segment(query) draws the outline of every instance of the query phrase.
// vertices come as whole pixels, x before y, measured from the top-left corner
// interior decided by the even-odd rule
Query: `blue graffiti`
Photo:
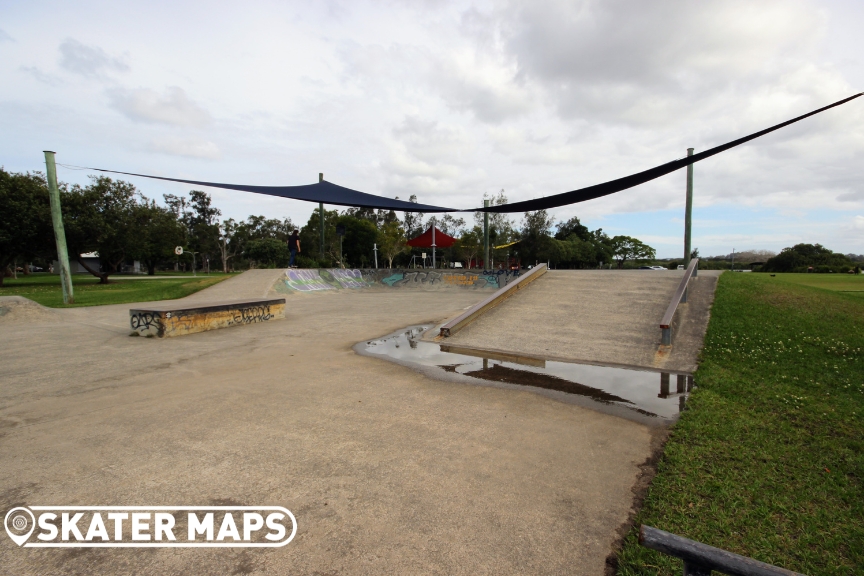
[[[398,273],[382,279],[382,282],[392,287],[393,287],[395,283],[403,280],[404,275],[402,273]]]

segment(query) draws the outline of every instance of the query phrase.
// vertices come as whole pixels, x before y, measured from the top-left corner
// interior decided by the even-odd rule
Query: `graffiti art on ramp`
[[[281,293],[326,291],[348,289],[363,289],[373,287],[381,287],[398,289],[452,287],[472,289],[498,289],[519,277],[519,271],[503,270],[492,271],[476,270],[455,270],[349,269],[286,269],[285,275],[274,288]]]

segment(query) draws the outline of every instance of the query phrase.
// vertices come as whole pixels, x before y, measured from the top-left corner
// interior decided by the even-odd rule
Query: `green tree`
[[[301,228],[300,233],[301,248],[306,256],[319,259],[318,264],[322,266],[332,266],[338,261],[339,249],[339,239],[336,234],[336,222],[340,216],[337,210],[324,210],[324,254],[320,255],[320,214],[317,209],[312,212],[306,225]]]
[[[475,226],[470,230],[464,231],[454,247],[461,256],[465,258],[468,267],[470,268],[472,264],[479,256],[483,249],[483,237],[482,228]]]
[[[341,245],[342,258],[341,267],[369,267],[374,258],[373,249],[378,237],[378,231],[374,224],[368,220],[358,218],[348,215],[340,215],[336,221],[336,226],[341,225],[345,227],[345,234]]]
[[[509,243],[516,240],[520,237],[519,233],[515,230],[508,214],[502,213],[489,213],[489,231],[490,253],[492,247]],[[484,193],[483,200],[490,200],[490,205],[495,206],[500,206],[508,203],[508,199],[503,189],[496,195]],[[480,212],[474,212],[475,225],[481,230],[481,239],[484,222],[484,213]]]
[[[372,223],[376,228],[380,228],[385,224],[390,222],[399,221],[395,211],[391,210],[387,211],[380,209],[376,210],[371,208],[362,207],[356,208],[352,207],[345,210],[343,214],[355,217],[362,220],[366,220]],[[416,203],[416,196],[413,196],[414,200],[410,200]]]
[[[185,238],[185,231],[183,226],[170,208],[158,206],[155,202],[142,197],[142,202],[132,207],[133,213],[134,240],[130,248],[130,255],[139,260],[146,266],[149,275],[154,275],[158,264],[173,259],[176,246],[182,246]]]
[[[283,267],[287,266],[290,255],[288,249],[287,244],[276,238],[253,239],[247,243],[245,253],[246,257],[260,265],[271,268],[276,267]]]
[[[15,263],[19,260],[26,263],[28,259],[39,256],[49,257],[56,252],[51,221],[47,185],[43,175],[36,173],[8,173],[0,167],[0,286],[2,286],[4,273],[8,267],[15,267]]]
[[[136,243],[137,192],[133,184],[101,176],[92,178],[93,183],[84,188],[74,186],[62,196],[61,204],[63,208],[67,240],[70,256],[89,272],[100,279],[100,283],[106,284],[110,275],[119,272],[123,262],[135,252]],[[90,267],[80,254],[97,252],[100,264],[99,271]]]
[[[559,240],[552,237],[546,236],[541,243],[537,256],[540,261],[545,261],[554,266],[558,266],[572,262],[574,260],[578,244],[564,240]]]
[[[574,235],[579,239],[585,241],[590,241],[592,235],[588,228],[581,224],[579,218],[574,216],[565,222],[558,225],[556,233],[554,237],[559,240],[566,240]]]
[[[835,253],[819,244],[802,244],[785,248],[777,255],[767,260],[761,270],[768,272],[781,272],[806,271],[809,267],[813,267],[818,271],[833,271],[837,272],[846,271],[853,267],[854,263],[846,256],[839,253]]]
[[[618,269],[623,268],[624,262],[628,260],[649,259],[655,258],[656,254],[654,249],[635,238],[621,235],[612,238],[613,255],[618,263]]]
[[[407,211],[403,213],[403,228],[408,238],[413,238],[421,234],[425,231],[424,221],[423,223],[424,214],[420,212],[409,212]],[[409,198],[409,202],[417,203],[417,196],[412,194]]]
[[[523,260],[532,263],[542,260],[546,261],[550,253],[551,238],[549,233],[554,223],[554,219],[544,209],[532,212],[526,212],[523,217],[520,242],[517,246],[519,255]]]
[[[201,255],[201,265],[208,274],[210,258],[219,252],[219,224],[217,218],[222,212],[213,206],[211,196],[205,192],[193,190],[189,192],[190,199],[189,204],[191,208],[188,220],[190,247]]]
[[[189,192],[189,199],[183,196],[165,195],[165,202],[185,229],[185,246],[188,252],[195,252],[199,256],[195,261],[209,274],[211,260],[217,257],[221,258],[224,247],[221,224],[218,219],[221,214],[220,210],[213,205],[211,196],[203,191],[193,190]],[[245,245],[234,247],[234,252],[239,253],[245,249]],[[250,220],[258,218],[264,221],[264,217],[250,217]],[[189,262],[187,254],[184,252],[184,259]],[[223,260],[223,269],[227,261]],[[280,223],[276,220],[271,222]]]
[[[234,239],[238,229],[238,225],[233,219],[229,218],[221,223],[219,227],[220,236],[219,239],[219,247],[222,264],[223,273],[228,273],[229,270],[228,261],[236,255],[236,246]]]
[[[592,242],[595,248],[597,261],[597,265],[601,266],[611,262],[614,258],[614,245],[611,237],[604,233],[601,227],[592,232]]]
[[[379,248],[382,254],[388,261],[388,268],[393,269],[393,260],[398,256],[409,251],[405,234],[398,220],[385,223],[378,232],[378,242]]]
[[[249,216],[245,222],[236,223],[232,220],[227,220],[220,225],[219,253],[223,260],[223,269],[227,268],[227,260],[237,254],[244,255],[250,241],[271,238],[286,243],[291,233],[296,228],[289,217],[282,220],[274,219],[268,219],[263,216]],[[309,246],[301,242],[305,252],[309,250]]]

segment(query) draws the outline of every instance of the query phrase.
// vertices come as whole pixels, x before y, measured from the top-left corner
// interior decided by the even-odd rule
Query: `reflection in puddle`
[[[628,417],[667,420],[674,419],[684,407],[687,395],[693,387],[693,376],[686,374],[551,361],[459,347],[419,340],[423,333],[433,327],[428,325],[411,327],[380,339],[360,343],[354,348],[357,352],[420,368],[434,376],[457,375],[477,383],[481,381],[509,387],[531,387],[536,391]]]

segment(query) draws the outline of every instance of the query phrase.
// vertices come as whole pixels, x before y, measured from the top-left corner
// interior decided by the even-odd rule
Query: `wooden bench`
[[[160,304],[130,310],[130,325],[134,335],[163,338],[189,334],[222,328],[273,321],[285,317],[285,298],[277,299],[252,299],[183,305],[182,303]]]

